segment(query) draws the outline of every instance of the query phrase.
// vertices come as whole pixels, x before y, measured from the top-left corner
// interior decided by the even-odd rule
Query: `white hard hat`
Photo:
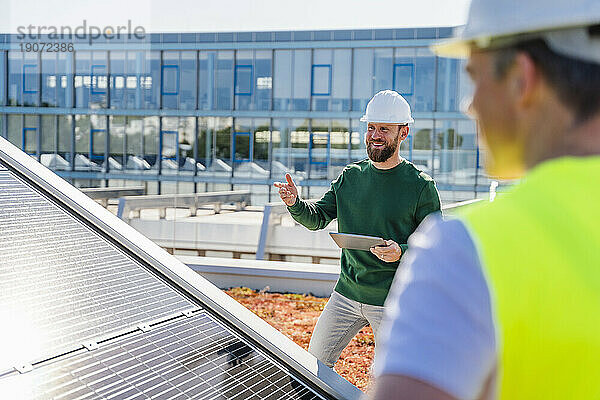
[[[406,100],[398,93],[392,90],[384,90],[375,94],[367,105],[365,114],[361,117],[360,121],[365,122],[379,123],[402,124],[413,123],[414,121],[411,115],[410,107]]]
[[[455,30],[454,38],[432,46],[432,50],[440,56],[457,57],[468,57],[472,45],[482,49],[490,47],[493,41],[508,43],[529,38],[543,38],[551,49],[560,54],[590,62],[600,63],[600,35],[593,36],[588,27],[600,23],[600,0],[544,0],[543,2],[527,0],[472,0],[466,25]]]

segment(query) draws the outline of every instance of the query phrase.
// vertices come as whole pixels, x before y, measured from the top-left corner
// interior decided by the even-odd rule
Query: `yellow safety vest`
[[[600,156],[575,158],[567,157],[545,162],[535,168],[511,191],[490,204],[478,205],[467,210],[461,216],[476,245],[490,291],[497,335],[499,362],[499,399],[565,399],[600,399]]]

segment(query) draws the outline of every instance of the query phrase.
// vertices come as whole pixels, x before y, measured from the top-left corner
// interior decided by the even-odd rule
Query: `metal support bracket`
[[[23,374],[29,372],[33,370],[33,366],[31,364],[27,363],[23,364],[21,364],[13,368],[19,372],[19,373]]]
[[[86,342],[82,344],[88,351],[92,351],[98,348],[99,348],[99,344],[96,342]]]

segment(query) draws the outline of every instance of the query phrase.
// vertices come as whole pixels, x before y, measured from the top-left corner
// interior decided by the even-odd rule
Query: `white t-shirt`
[[[488,288],[476,249],[470,236],[462,222],[458,220],[443,221],[439,214],[433,214],[426,219],[408,241],[409,249],[399,267],[386,302],[386,309],[375,360],[374,369],[375,376],[388,375],[405,375],[428,383],[459,399],[479,399],[489,379],[494,379],[497,356],[495,331]],[[494,387],[485,394],[495,396]]]

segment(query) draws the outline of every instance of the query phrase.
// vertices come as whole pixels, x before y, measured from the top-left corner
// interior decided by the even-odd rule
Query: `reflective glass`
[[[312,110],[317,111],[328,111],[330,106],[330,101],[332,81],[332,49],[315,49],[313,52],[313,59],[311,84],[312,106]]]
[[[438,76],[437,83],[437,98],[436,111],[458,111],[459,104],[458,93],[458,85],[461,75],[459,71],[459,60],[441,57],[436,59],[438,63],[437,72]]]
[[[217,55],[216,66],[216,110],[232,110],[233,83],[233,70],[234,64],[233,55],[233,51],[219,51]]]
[[[415,111],[414,101],[415,97],[414,93],[416,84],[415,79],[415,48],[396,48],[394,51],[394,56],[393,85],[395,90],[402,94],[402,95],[410,105],[412,111]]]
[[[435,58],[429,49],[420,48],[416,51],[415,74],[415,84],[414,107],[414,111],[432,111],[434,108],[435,82]]]
[[[37,154],[38,122],[38,115],[24,115],[24,124],[22,132],[22,149],[27,153],[32,155]]]
[[[39,76],[40,66],[38,58],[38,53],[22,53],[19,51],[9,51],[8,56],[8,105],[19,106],[35,106],[39,105]]]
[[[366,123],[362,122],[358,119],[351,119],[351,141],[350,160],[351,162],[356,161],[363,159],[367,157],[365,143]]]
[[[272,176],[279,180],[285,173],[289,171],[292,166],[292,159],[291,157],[289,119],[272,119],[272,126],[271,142],[272,148],[272,160],[271,164],[272,172]]]
[[[198,131],[197,146],[198,162],[201,163],[204,168],[208,167],[211,163],[212,157],[212,148],[213,130],[214,122],[211,121],[215,118],[204,117],[200,117],[198,120]]]
[[[142,94],[144,101],[144,108],[149,109],[155,109],[159,108],[161,88],[161,76],[160,53],[159,51],[145,51],[144,69],[143,74],[140,78],[140,85],[142,89]]]
[[[308,119],[291,119],[288,126],[290,138],[290,168],[294,171],[295,175],[303,179],[308,178],[309,166],[309,150],[310,134],[308,125],[309,121]]]
[[[161,73],[162,85],[161,93],[162,95],[162,107],[168,109],[177,109],[178,105],[180,86],[180,67],[179,52],[173,51],[164,51],[163,56],[162,75]]]
[[[353,74],[352,99],[352,110],[364,112],[367,104],[373,93],[373,67],[374,63],[373,58],[373,49],[354,49]]]
[[[252,149],[251,149],[253,141],[252,139],[253,133],[252,120],[248,118],[235,118],[235,125],[233,146],[234,152],[233,157],[234,163],[247,162],[252,162]]]
[[[393,49],[389,48],[379,48],[374,50],[374,67],[375,71],[374,82],[374,94],[382,90],[392,89],[393,85],[393,73],[394,65]]]
[[[331,100],[330,111],[350,111],[350,99],[351,95],[350,91],[351,81],[351,69],[352,65],[351,60],[352,54],[350,49],[335,49],[333,52],[333,62],[332,83]]]
[[[58,146],[57,139],[58,141],[57,128],[57,117],[53,115],[42,115],[41,118],[40,134],[41,136],[41,145],[40,154],[50,154],[58,152]]]
[[[106,107],[106,102],[108,89],[107,64],[107,52],[101,51],[94,52],[84,51],[78,51],[75,56],[75,61],[76,65],[75,72],[75,80],[74,78],[76,97],[76,106],[82,108],[89,108]]]
[[[93,161],[89,159],[90,151],[90,115],[74,115],[75,123],[75,170],[89,170],[93,169],[98,170],[93,166],[97,167]]]
[[[256,118],[253,122],[254,131],[253,132],[253,161],[268,171],[269,150],[269,146],[271,135],[270,120],[265,118]]]
[[[350,138],[349,121],[345,119],[335,119],[331,121],[331,131],[330,136],[331,146],[330,155],[331,161],[330,161],[332,169],[334,170],[333,175],[337,176],[341,171],[338,167],[342,168],[350,162]]]
[[[109,166],[111,170],[123,170],[127,160],[125,148],[125,124],[126,116],[110,116],[109,119],[110,132],[109,130],[110,144],[110,148],[109,150],[112,161]]]
[[[274,110],[283,111],[291,110],[290,109],[292,94],[292,50],[275,50],[274,73],[274,77],[275,81],[274,86],[274,93],[273,106]]]
[[[311,131],[309,147],[310,179],[328,179],[329,175],[328,174],[330,150],[329,119],[313,119],[311,122]]]
[[[29,53],[25,52],[23,55],[23,76],[22,101],[24,106],[39,106],[40,85],[39,82],[40,65],[38,53]]]
[[[235,95],[236,109],[241,110],[248,110],[252,109],[253,85],[254,66],[253,59],[253,50],[240,50],[236,52],[235,79]]]
[[[157,170],[158,153],[159,133],[159,117],[151,116],[153,117],[144,117],[143,120],[142,130],[143,134],[143,160],[147,162],[151,166],[155,167],[154,171]],[[127,133],[129,136],[129,129]]]
[[[125,108],[132,109],[141,109],[143,101],[142,100],[142,80],[144,76],[144,68],[145,52],[141,51],[128,51],[126,54],[126,75],[124,79],[124,98],[123,103]]]
[[[58,102],[57,99],[57,91],[61,84],[60,71],[58,69],[58,53],[53,53],[43,52],[41,55],[41,67],[42,101],[42,106],[49,107],[56,107]]]
[[[256,84],[254,98],[254,109],[259,110],[271,110],[272,82],[272,50],[255,50],[255,66],[254,70],[255,74],[255,82]]]
[[[212,51],[200,51],[199,56],[199,96],[198,101],[200,110],[210,110],[214,109],[214,93],[215,91],[214,86],[215,78],[216,52]]]
[[[435,155],[434,172],[436,181],[446,184],[461,186],[473,186],[476,184],[489,184],[489,179],[485,177],[483,171],[477,168],[477,145],[476,126],[473,121],[465,120],[461,121],[451,120],[435,120],[436,133],[435,139]]]
[[[72,121],[73,117],[70,115],[58,115],[58,152],[64,159],[68,166],[71,162],[72,146]]]
[[[23,116],[20,114],[7,114],[7,134],[6,138],[14,145],[19,148],[22,148],[22,131],[23,127],[22,122]]]
[[[182,51],[180,64],[181,70],[180,75],[181,73],[180,95],[179,108],[183,110],[192,110],[196,108],[196,101],[197,91],[196,87],[197,77],[197,53],[194,51]]]
[[[412,154],[410,154],[408,148],[404,148],[402,152],[402,156],[408,159],[416,165],[421,170],[427,173],[432,177],[434,173],[434,166],[432,141],[433,123],[431,120],[418,119],[409,127],[409,134],[412,138]]]
[[[215,128],[216,132],[215,149],[215,154],[216,158],[221,160],[229,164],[231,159],[231,142],[232,122],[232,118],[226,117],[217,117],[216,120],[216,124]]]
[[[293,80],[293,92],[292,110],[297,111],[309,111],[309,104],[311,85],[311,54],[310,50],[294,50],[294,58],[293,69],[294,73]]]
[[[6,52],[1,50],[0,51],[0,77],[2,77],[2,79],[0,79],[0,105],[5,105],[6,98],[5,97],[5,91],[6,86],[8,83],[6,79],[6,65],[5,56]]]
[[[144,156],[144,151],[142,146],[145,140],[144,123],[144,118],[137,116],[128,116],[126,119],[124,128],[125,138],[125,153],[127,157],[132,156],[143,158]],[[135,166],[128,164],[129,168]]]
[[[127,108],[126,97],[126,88],[128,76],[126,57],[127,53],[124,51],[110,51],[110,100],[111,104],[110,107],[119,109],[123,108]]]

